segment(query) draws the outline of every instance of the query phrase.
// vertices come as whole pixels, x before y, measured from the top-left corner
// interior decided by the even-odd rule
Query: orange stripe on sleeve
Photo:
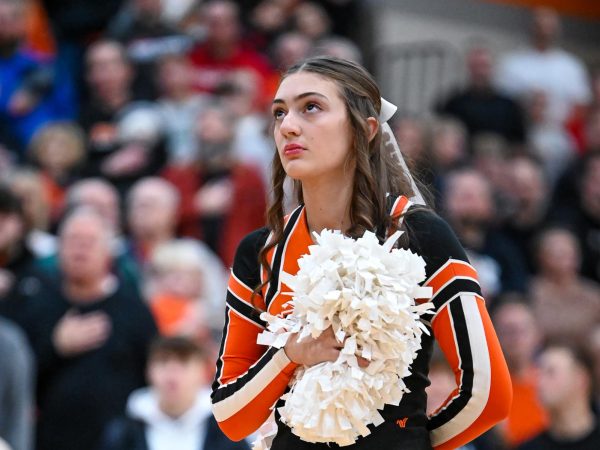
[[[508,414],[512,400],[512,386],[508,369],[497,337],[483,299],[477,295],[477,307],[483,327],[489,355],[491,379],[488,399],[484,409],[477,419],[467,428],[459,434],[439,445],[435,446],[435,450],[451,450],[466,444],[480,435],[505,418]],[[434,326],[434,332],[445,354],[456,373],[457,351],[451,347],[452,336],[451,319],[448,315],[447,307],[438,316]]]
[[[466,277],[478,280],[477,273],[475,269],[469,264],[463,261],[455,260],[450,260],[428,280],[426,281],[425,286],[432,287],[434,296],[443,286],[456,277]]]

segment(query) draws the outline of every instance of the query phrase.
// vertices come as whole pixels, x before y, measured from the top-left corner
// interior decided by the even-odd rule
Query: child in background
[[[150,260],[150,279],[147,287],[150,306],[161,334],[166,336],[183,335],[200,339],[209,337],[218,338],[223,323],[222,312],[224,301],[223,295],[225,283],[224,269],[218,258],[201,242],[191,239],[178,239],[159,245],[152,254]]]
[[[150,386],[133,392],[129,398],[127,406],[126,417],[114,420],[107,428],[100,450],[237,450],[250,450],[246,441],[232,442],[221,432],[211,413],[207,347],[184,337],[161,338],[152,345],[149,356],[147,375]]]

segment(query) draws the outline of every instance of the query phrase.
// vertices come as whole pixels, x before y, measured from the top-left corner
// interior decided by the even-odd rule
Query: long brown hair
[[[409,181],[389,149],[382,145],[382,132],[379,126],[375,136],[369,141],[370,130],[366,120],[370,117],[378,118],[381,110],[381,97],[379,89],[373,77],[361,66],[353,62],[332,57],[312,57],[292,66],[283,76],[282,80],[293,74],[301,72],[313,73],[336,83],[344,100],[352,134],[352,140],[350,157],[355,163],[354,183],[349,210],[351,225],[346,234],[354,238],[361,237],[366,230],[376,231],[382,239],[386,231],[397,227],[395,220],[390,217],[387,196],[405,195],[411,197],[413,192]],[[267,256],[269,251],[282,241],[284,232],[284,183],[287,178],[279,156],[275,151],[272,163],[272,184],[273,194],[267,213],[267,225],[272,233],[271,238],[259,253],[260,265],[265,268],[267,275],[265,282],[256,288],[255,295],[263,288],[271,277],[272,271]],[[295,198],[299,204],[303,204],[301,182],[295,181]]]

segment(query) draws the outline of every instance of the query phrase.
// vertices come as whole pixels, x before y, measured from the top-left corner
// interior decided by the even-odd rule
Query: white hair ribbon
[[[413,203],[418,204],[425,205],[425,201],[416,184],[413,178],[402,154],[393,132],[387,122],[394,115],[397,110],[396,106],[383,98],[381,98],[381,109],[379,119],[382,131],[382,146],[384,151],[391,145],[396,159],[410,183],[414,195],[410,199]]]

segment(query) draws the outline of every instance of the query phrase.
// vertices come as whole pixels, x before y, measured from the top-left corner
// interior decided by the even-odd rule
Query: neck
[[[526,375],[528,370],[532,367],[530,362],[523,360],[520,358],[515,358],[512,360],[507,359],[507,363],[512,377],[517,378],[521,378]]]
[[[549,411],[551,419],[550,422],[551,424],[549,432],[554,436],[561,439],[569,440],[573,440],[584,437],[592,430],[595,425],[595,418],[588,405],[587,399],[571,399],[566,404],[554,410]]]
[[[346,175],[339,176],[339,178],[333,177],[325,179],[302,181],[302,190],[306,211],[308,225],[311,232],[315,231],[320,232],[324,229],[336,229],[345,232],[350,228],[350,204],[352,196],[353,186],[353,177]]]
[[[186,399],[176,403],[171,403],[164,401],[159,401],[159,407],[162,412],[168,416],[173,419],[177,419],[183,415],[193,407],[196,401],[196,397],[191,397],[193,398]]]
[[[103,96],[103,100],[101,100],[101,104],[102,103],[112,110],[117,110],[124,106],[130,99],[130,94],[126,91],[117,91],[109,93],[108,95]]]
[[[168,99],[177,102],[182,102],[186,100],[191,97],[192,92],[191,90],[184,87],[180,88],[176,88],[172,89],[166,97]]]
[[[222,43],[218,43],[212,47],[211,52],[214,57],[219,60],[227,59],[231,57],[234,53],[236,48],[236,42],[230,42],[226,43],[224,42]]]
[[[576,281],[578,277],[576,273],[560,271],[550,272],[550,271],[546,274],[544,274],[544,278],[554,285],[562,287],[566,287],[572,285]]]
[[[113,275],[108,274],[102,277],[92,280],[77,280],[67,279],[65,280],[64,291],[69,299],[76,303],[85,303],[97,300],[107,294],[107,286],[114,281]]]
[[[535,49],[541,52],[544,52],[548,50],[552,47],[551,43],[544,39],[539,39],[539,38],[534,40],[533,45]]]
[[[149,254],[157,245],[167,241],[173,238],[172,233],[163,230],[155,229],[143,234],[139,234],[134,237],[134,242],[136,246]]]

